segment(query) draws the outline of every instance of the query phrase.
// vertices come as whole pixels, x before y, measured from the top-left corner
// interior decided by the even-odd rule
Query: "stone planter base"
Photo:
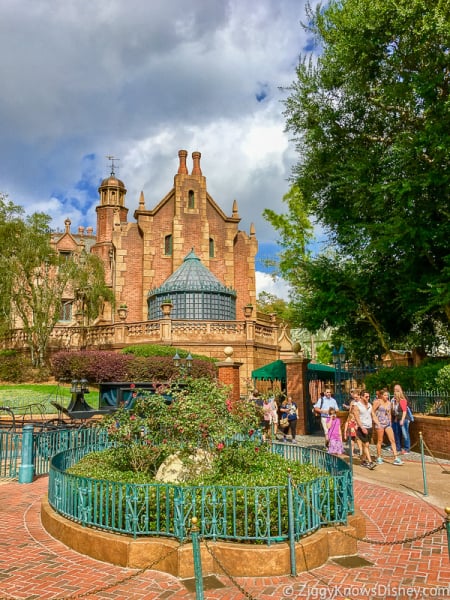
[[[85,527],[64,518],[53,510],[49,504],[47,497],[43,497],[41,508],[41,518],[43,526],[49,534],[77,552],[101,561],[124,567],[140,569],[147,568],[164,572],[183,579],[194,577],[194,563],[191,543],[181,545],[178,541],[168,538],[133,538]],[[215,555],[230,575],[242,577],[256,577],[290,575],[290,552],[288,543],[274,544],[270,546],[225,542],[210,542],[201,542],[201,558],[203,575],[222,574],[222,570],[211,554]],[[357,554],[357,540],[343,533],[343,531],[362,539],[366,533],[365,519],[357,510],[355,515],[349,517],[347,526],[325,528],[303,539],[301,543],[296,544],[296,565],[298,573],[320,566],[331,557]]]

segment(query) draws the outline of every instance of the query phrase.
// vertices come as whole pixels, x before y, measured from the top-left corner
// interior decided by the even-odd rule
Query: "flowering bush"
[[[119,470],[124,471],[155,473],[160,465],[167,456],[177,453],[185,457],[190,456],[195,450],[202,449],[211,454],[219,453],[224,450],[226,441],[240,434],[246,434],[254,429],[258,421],[254,403],[245,401],[230,405],[229,400],[230,388],[208,378],[196,379],[188,377],[180,385],[164,386],[155,386],[154,393],[136,389],[136,399],[132,409],[119,408],[115,413],[105,416],[98,426],[107,428],[110,436],[116,448],[112,453],[118,458],[114,463]],[[111,461],[111,452],[107,459]]]

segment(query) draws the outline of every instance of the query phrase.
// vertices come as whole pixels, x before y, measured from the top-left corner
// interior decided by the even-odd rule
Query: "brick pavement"
[[[431,597],[450,598],[450,567],[445,529],[419,540],[399,545],[391,545],[387,542],[420,536],[444,523],[444,510],[430,504],[419,498],[386,487],[356,479],[355,484],[356,503],[367,519],[367,539],[382,541],[385,545],[358,542],[358,556],[373,564],[356,568],[343,567],[333,561],[296,577],[254,578],[239,578],[235,580],[247,596],[225,576],[217,576],[224,587],[210,590],[205,587],[204,596],[207,600],[269,599],[332,598],[388,599],[402,597]],[[69,549],[49,536],[42,527],[40,521],[40,499],[46,493],[47,478],[43,477],[30,484],[7,483],[0,486],[1,539],[0,544],[0,600],[25,599],[49,599],[56,600],[81,598],[147,600],[178,600],[195,598],[195,592],[189,592],[182,581],[170,575],[154,571],[140,572],[103,563],[81,555]]]

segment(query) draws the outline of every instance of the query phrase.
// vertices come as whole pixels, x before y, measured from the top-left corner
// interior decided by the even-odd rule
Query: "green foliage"
[[[385,388],[392,391],[395,384],[400,384],[404,390],[416,391],[417,390],[431,390],[441,389],[439,385],[439,374],[442,369],[442,361],[429,361],[424,364],[417,367],[398,366],[389,368],[383,368],[374,373],[367,376],[365,380],[365,387],[371,392]]]
[[[154,344],[143,344],[141,345],[130,345],[120,351],[125,354],[131,354],[135,356],[146,357],[158,356],[159,357],[174,357],[177,352],[182,359],[187,357],[190,351],[170,346],[165,346]],[[207,361],[215,363],[214,359],[201,355],[191,353],[191,356],[195,359]]]
[[[263,291],[258,294],[257,303],[257,310],[267,314],[275,314],[279,318],[286,322],[290,322],[292,319],[292,311],[289,303],[273,294]]]
[[[436,389],[445,392],[450,393],[450,364],[449,364],[439,369],[436,378]]]
[[[226,446],[219,452],[215,454],[212,468],[203,475],[190,482],[191,484],[206,485],[240,485],[251,486],[286,485],[289,470],[294,481],[298,484],[313,480],[327,474],[311,464],[302,464],[294,462],[289,462],[281,456],[272,453],[268,447],[252,440],[244,443],[236,442]]]
[[[68,289],[77,290],[77,295],[88,320],[98,315],[105,299],[112,300],[112,292],[104,283],[103,265],[98,257],[89,255],[84,262],[73,260],[68,260],[57,252],[51,242],[50,217],[43,213],[35,213],[23,219],[23,208],[8,201],[5,196],[0,195],[0,240],[2,247],[0,258],[0,334],[6,335],[14,326],[15,320],[19,320],[29,349],[33,366],[40,367],[44,365],[49,341],[51,333],[61,314],[63,293]]]
[[[105,416],[97,425],[108,429],[109,435],[116,447],[108,455],[108,468],[113,466],[119,470],[154,474],[166,456],[180,452],[185,456],[190,455],[195,450],[202,449],[212,454],[223,449],[224,441],[238,434],[247,434],[250,429],[254,429],[258,421],[254,402],[241,401],[233,405],[229,401],[230,388],[206,378],[200,379],[186,378],[182,385],[159,386],[156,394],[137,390],[134,407],[129,410],[120,407],[114,414]]]
[[[265,214],[281,235],[283,253],[280,262],[281,273],[297,292],[295,306],[296,324],[314,332],[329,325],[352,338],[353,355],[366,348],[374,356],[413,339],[417,348],[432,352],[434,332],[442,327],[448,342],[450,313],[449,197],[450,191],[450,123],[448,73],[448,49],[450,45],[450,8],[448,0],[433,3],[417,0],[332,0],[325,7],[320,3],[315,10],[309,9],[307,29],[321,51],[318,59],[302,58],[285,104],[287,127],[296,140],[300,159],[295,171],[295,182],[302,194],[294,197],[286,215]],[[304,251],[304,218],[311,214],[327,243],[318,256],[310,257]]]
[[[332,363],[332,348],[330,344],[324,343],[318,345],[316,350],[317,354],[317,358],[318,362],[327,365]]]
[[[16,351],[12,350],[0,351],[0,380],[16,383],[26,381],[27,373],[31,367],[31,363],[22,355]]]

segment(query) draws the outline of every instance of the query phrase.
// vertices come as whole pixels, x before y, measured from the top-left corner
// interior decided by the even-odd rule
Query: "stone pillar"
[[[308,433],[308,412],[310,408],[307,397],[308,386],[307,373],[307,366],[311,359],[306,359],[301,356],[295,356],[292,358],[282,360],[286,365],[286,392],[287,396],[292,396],[293,401],[296,403],[298,411],[297,434],[304,435]]]
[[[243,363],[233,361],[231,357],[233,353],[233,349],[229,347],[224,348],[224,352],[227,356],[226,360],[217,363],[218,369],[218,378],[223,384],[231,386],[232,389],[231,394],[231,401],[232,405],[240,400],[240,375],[239,370]]]
[[[240,377],[239,370],[243,363],[235,362],[227,362],[225,361],[217,363],[218,369],[218,380],[227,385],[232,386],[231,399],[233,404],[240,400]]]

